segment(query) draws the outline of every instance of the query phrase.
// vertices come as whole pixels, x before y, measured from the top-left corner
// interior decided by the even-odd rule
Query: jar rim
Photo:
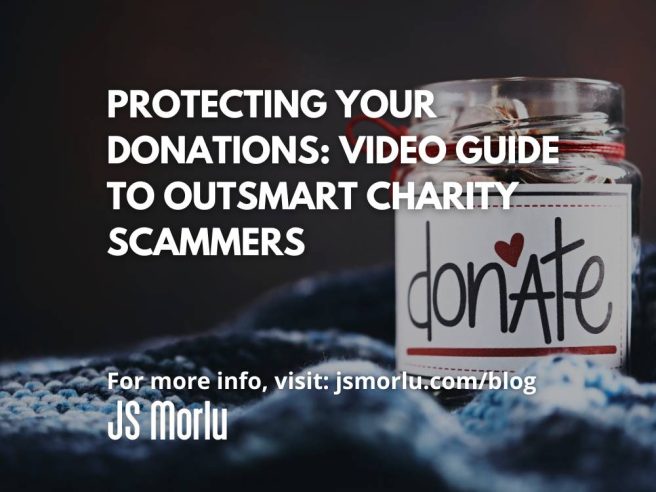
[[[507,76],[503,77],[484,77],[465,79],[458,79],[434,82],[418,85],[417,89],[431,90],[434,87],[472,83],[514,82],[555,83],[569,83],[585,85],[595,85],[609,87],[620,91],[624,90],[623,86],[619,83],[607,80],[582,77],[564,77],[559,76],[555,77],[551,76]]]
[[[500,77],[443,81],[425,85],[419,89],[433,93],[432,111],[435,115],[412,119],[412,130],[428,134],[434,134],[449,138],[456,138],[465,134],[556,134],[569,139],[596,139],[619,142],[626,131],[624,124],[624,92],[621,84],[603,80],[563,77]]]

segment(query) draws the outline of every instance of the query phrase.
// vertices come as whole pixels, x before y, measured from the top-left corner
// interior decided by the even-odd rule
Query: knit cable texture
[[[308,369],[316,372],[373,375],[393,372],[394,285],[392,268],[376,268],[301,281],[267,296],[225,327],[210,334],[158,344],[131,354],[87,359],[45,359],[0,365],[0,489],[5,490],[123,490],[154,489],[249,490],[254,487],[300,490],[474,490],[478,491],[569,490],[653,490],[656,485],[656,386],[594,366],[584,359],[559,356],[546,358],[524,371],[537,375],[537,394],[530,396],[514,391],[485,391],[459,411],[449,413],[424,392],[380,390],[349,391],[334,397],[331,391],[228,391],[212,390],[160,391],[147,386],[137,390],[108,390],[107,373],[114,370],[126,375],[205,375],[214,379],[218,370],[230,375],[249,370],[273,387],[273,376]],[[229,409],[228,441],[152,441],[148,439],[110,441],[106,423],[116,415],[116,401],[137,400],[142,411],[140,421],[147,427],[152,401],[170,400],[178,407],[199,407],[204,400]],[[649,247],[643,257],[633,342],[639,346],[637,365],[644,381],[654,380],[654,334],[656,327],[656,251]]]

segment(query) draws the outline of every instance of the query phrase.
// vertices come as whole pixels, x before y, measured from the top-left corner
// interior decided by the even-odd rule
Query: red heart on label
[[[512,237],[510,243],[502,241],[497,241],[494,247],[495,251],[501,259],[513,267],[517,267],[518,260],[523,250],[524,244],[524,236],[520,233],[515,233]]]

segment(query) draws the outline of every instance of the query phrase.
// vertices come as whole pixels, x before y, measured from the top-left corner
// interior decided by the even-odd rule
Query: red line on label
[[[557,347],[517,348],[446,348],[424,347],[412,347],[407,349],[407,355],[412,356],[443,356],[466,357],[520,357],[541,356],[562,353],[593,355],[613,354],[617,353],[617,347],[613,345],[601,345],[599,346]]]

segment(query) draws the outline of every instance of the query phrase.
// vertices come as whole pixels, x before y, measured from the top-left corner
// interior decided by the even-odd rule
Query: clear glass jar
[[[638,168],[623,158],[624,119],[622,87],[611,82],[566,78],[509,78],[440,82],[420,88],[434,93],[433,110],[438,117],[413,120],[408,132],[417,136],[440,135],[448,144],[466,135],[499,137],[503,135],[560,136],[559,163],[467,165],[451,157],[436,165],[420,164],[403,168],[399,178],[402,183],[494,181],[519,182],[512,210],[440,211],[397,211],[396,243],[397,295],[397,368],[422,377],[473,374],[480,379],[484,371],[517,371],[537,357],[561,351],[586,355],[609,367],[625,369],[640,347],[640,333],[631,331],[639,255],[639,200],[641,180]],[[549,252],[577,241],[584,242],[556,260]],[[530,299],[532,293],[539,290],[545,293],[542,300]],[[512,324],[518,307],[520,311],[513,330]],[[530,287],[521,294],[523,282]],[[631,372],[641,372],[634,364]]]

